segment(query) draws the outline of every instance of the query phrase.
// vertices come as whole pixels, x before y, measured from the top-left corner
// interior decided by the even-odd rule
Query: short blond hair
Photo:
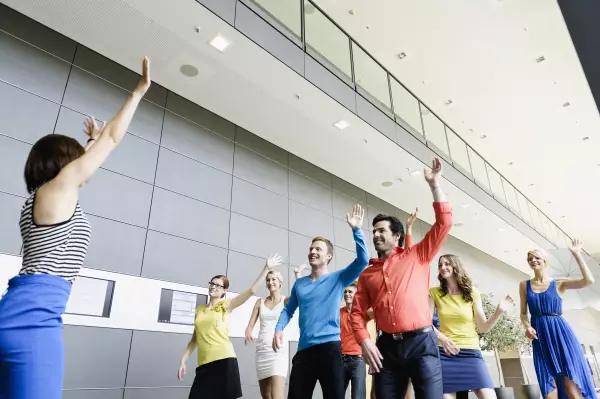
[[[527,259],[531,253],[532,254],[542,259],[547,263],[548,263],[549,255],[547,251],[543,249],[539,248],[535,248],[537,249],[533,249],[527,252]]]
[[[273,270],[272,270],[268,272],[265,278],[268,278],[269,275],[272,275],[276,277],[280,282],[282,285],[284,282],[284,280],[282,275],[279,271]]]

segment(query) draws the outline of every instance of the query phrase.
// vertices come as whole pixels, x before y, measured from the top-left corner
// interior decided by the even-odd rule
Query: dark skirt
[[[198,367],[196,370],[196,375],[189,395],[189,399],[236,399],[242,397],[242,393],[238,363],[236,358],[227,358],[208,363]]]
[[[494,385],[488,372],[487,367],[480,350],[472,349],[461,349],[457,355],[452,356],[446,355],[444,351],[440,347],[440,359],[442,368],[443,388],[443,393],[453,393],[461,391],[475,390],[485,388],[494,389]]]

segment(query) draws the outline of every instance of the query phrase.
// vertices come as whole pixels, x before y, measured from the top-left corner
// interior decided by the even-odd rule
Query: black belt
[[[422,328],[411,331],[399,333],[389,333],[382,331],[381,332],[381,336],[384,337],[389,337],[396,341],[414,337],[432,331],[432,327],[431,326],[427,326]]]
[[[342,358],[362,358],[362,356],[360,355],[354,355],[342,354]]]
[[[562,316],[562,314],[560,313],[541,313],[533,315],[537,317],[540,316]]]

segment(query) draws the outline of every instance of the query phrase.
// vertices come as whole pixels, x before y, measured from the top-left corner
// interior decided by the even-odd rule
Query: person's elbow
[[[584,279],[584,286],[588,287],[589,286],[593,285],[595,282],[595,278],[592,276],[587,277],[589,278]]]

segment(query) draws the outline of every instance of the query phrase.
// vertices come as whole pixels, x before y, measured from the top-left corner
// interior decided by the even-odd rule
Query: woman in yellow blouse
[[[233,310],[243,304],[254,294],[269,271],[281,264],[281,258],[277,255],[268,258],[260,275],[251,287],[234,298],[224,299],[230,282],[226,276],[220,275],[213,277],[209,283],[209,304],[198,307],[196,311],[195,330],[182,358],[178,373],[178,377],[181,381],[186,372],[186,362],[197,347],[198,350],[198,365],[195,378],[188,399],[208,398],[213,399],[236,399],[242,397],[241,385],[238,364],[233,345],[230,340],[228,331],[230,315]]]
[[[481,354],[477,329],[483,333],[489,331],[496,323],[504,312],[510,305],[514,305],[513,299],[508,295],[501,301],[493,315],[487,320],[483,307],[480,293],[472,284],[471,280],[466,273],[458,256],[452,255],[442,255],[438,262],[438,278],[441,286],[430,289],[430,300],[433,315],[433,306],[437,309],[440,327],[436,331],[439,344],[442,348],[440,354],[444,391],[444,399],[456,398],[456,392],[473,390],[479,399],[496,399],[494,385],[487,370],[486,364]]]

